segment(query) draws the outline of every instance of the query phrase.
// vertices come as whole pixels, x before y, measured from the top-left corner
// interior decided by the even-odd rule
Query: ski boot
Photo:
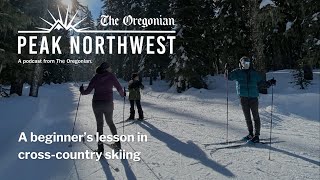
[[[242,141],[246,141],[244,142],[250,141],[253,137],[254,136],[250,134],[242,138]]]
[[[133,110],[134,111],[130,110],[130,115],[128,119],[127,120],[127,121],[134,120],[135,115],[135,111]]]
[[[103,155],[104,151],[104,147],[102,142],[99,142],[98,145],[98,149],[96,150],[94,150],[94,152],[98,152],[100,155],[102,153]]]
[[[144,117],[143,112],[144,111],[140,110],[137,112],[139,113],[139,117],[138,120],[140,121],[144,120]]]
[[[259,140],[259,136],[254,136],[253,138],[248,141],[248,143],[252,144],[261,142]]]
[[[115,150],[113,151],[119,152],[121,149],[121,145],[120,141],[118,142],[116,142],[110,145],[111,148]]]
[[[127,121],[131,121],[134,120],[134,117],[129,116],[131,117],[127,118],[126,122]]]
[[[126,121],[130,121],[135,120],[134,116],[130,115],[127,119]]]

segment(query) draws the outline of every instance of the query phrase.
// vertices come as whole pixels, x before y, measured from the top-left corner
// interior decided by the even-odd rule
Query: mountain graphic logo
[[[87,18],[85,17],[76,23],[74,23],[76,17],[78,13],[78,11],[74,14],[70,21],[69,20],[69,12],[70,10],[68,5],[67,12],[64,18],[63,19],[59,8],[58,6],[58,10],[59,18],[54,17],[52,13],[48,10],[48,12],[50,15],[54,22],[52,23],[45,19],[40,17],[40,19],[46,23],[51,27],[49,28],[35,27],[40,30],[34,31],[18,31],[18,33],[51,33],[51,31],[56,30],[61,30],[63,29],[68,31],[72,30],[78,33],[80,33],[87,29],[89,29],[89,27],[78,29],[75,27],[77,26]]]
[[[45,19],[41,17],[39,18],[51,27],[50,28],[38,27],[35,28],[39,30],[37,30],[27,31],[29,30],[23,31],[18,31],[19,34],[48,34],[52,32],[54,30],[61,30],[63,29],[67,31],[71,31],[71,30],[77,33],[92,33],[96,34],[100,33],[119,34],[166,34],[171,33],[169,34],[174,34],[177,32],[174,30],[122,30],[104,29],[100,30],[96,29],[90,29],[90,27],[79,28],[76,28],[80,23],[84,21],[87,17],[85,17],[81,19],[77,22],[75,23],[76,18],[78,13],[78,10],[72,17],[70,21],[69,19],[70,13],[70,9],[68,5],[67,11],[65,17],[62,17],[59,7],[58,8],[58,12],[59,18],[54,17],[54,15],[48,10],[49,15],[50,15],[53,20],[53,22],[48,22],[50,21]]]

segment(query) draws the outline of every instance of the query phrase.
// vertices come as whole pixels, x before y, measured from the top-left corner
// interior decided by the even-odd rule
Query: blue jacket
[[[263,77],[256,71],[253,69],[243,70],[245,69],[236,69],[229,73],[228,78],[230,80],[236,80],[236,86],[237,94],[242,97],[257,97],[259,96],[259,92],[258,87],[260,83],[265,83],[265,81],[263,81]]]

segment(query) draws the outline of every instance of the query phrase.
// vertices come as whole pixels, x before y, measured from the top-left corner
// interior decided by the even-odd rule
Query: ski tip
[[[255,143],[249,140],[245,142],[247,143],[246,144],[250,145],[254,145]]]
[[[213,159],[213,154],[218,150],[216,149],[212,149],[210,152],[210,155]]]
[[[246,144],[251,145],[264,144],[264,142],[259,141],[261,142],[257,142],[247,141]]]

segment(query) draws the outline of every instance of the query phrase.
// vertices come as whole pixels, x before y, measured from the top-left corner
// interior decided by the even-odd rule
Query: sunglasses
[[[245,62],[248,63],[246,62],[250,63],[250,59],[246,58],[241,60],[243,62]]]

